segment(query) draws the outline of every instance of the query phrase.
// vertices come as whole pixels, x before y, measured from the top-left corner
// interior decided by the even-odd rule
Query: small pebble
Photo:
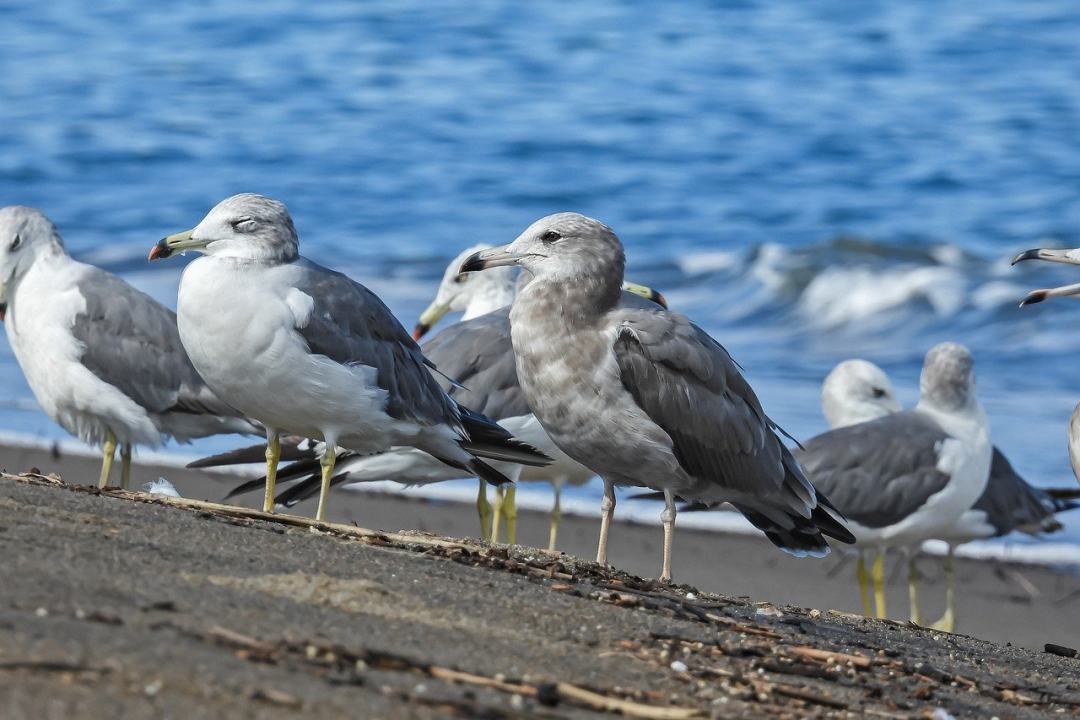
[[[688,672],[688,666],[682,661],[677,660],[670,663],[670,667],[673,671],[678,672]]]
[[[152,697],[158,694],[164,685],[160,679],[156,679],[144,687],[144,692],[147,696]]]
[[[43,607],[40,607],[35,610],[35,615],[38,617],[47,617],[49,613],[47,609]]]

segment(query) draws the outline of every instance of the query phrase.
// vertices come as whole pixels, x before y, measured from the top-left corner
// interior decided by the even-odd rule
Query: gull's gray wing
[[[312,353],[322,355],[343,365],[360,365],[375,368],[377,385],[388,393],[386,412],[395,419],[412,421],[422,425],[458,424],[458,410],[433,377],[426,359],[418,346],[385,305],[373,292],[342,274],[302,259],[292,264],[295,269],[294,286],[312,298],[314,305],[306,324],[297,328]]]
[[[742,492],[778,490],[785,480],[784,449],[755,394],[724,348],[682,315],[644,310],[626,310],[617,312],[620,321],[614,349],[622,383],[649,417],[672,438],[675,453],[682,467],[693,477],[708,478]],[[806,490],[807,502],[813,492]]]
[[[518,381],[510,332],[509,306],[478,317],[450,325],[422,345],[423,352],[438,368],[440,372],[461,385],[455,386],[443,377],[435,378],[448,394],[463,405],[497,421],[505,418],[526,415],[531,413]]]
[[[725,349],[686,317],[654,308],[620,309],[610,315],[617,323],[617,333],[613,348],[622,384],[649,418],[669,435],[677,461],[690,476],[710,486],[725,488],[748,499],[736,507],[777,545],[794,552],[820,553],[828,550],[819,532],[851,543],[852,535],[824,509],[831,507],[825,497],[819,497],[775,432],[778,427],[767,417],[754,392]]]
[[[239,417],[239,413],[218,399],[205,384],[192,365],[181,343],[174,313],[150,297],[109,273],[91,266],[76,286],[86,302],[85,310],[74,317],[71,334],[85,346],[81,361],[94,375],[117,388],[143,408],[153,413],[178,412]]]
[[[1002,452],[995,446],[993,453],[990,474],[986,489],[973,508],[985,512],[989,523],[995,528],[995,536],[1001,536],[1016,530],[1029,533],[1051,532],[1061,527],[1054,517],[1056,502],[1046,493],[1030,485],[1016,472]]]
[[[951,477],[937,469],[938,455],[942,443],[951,437],[932,420],[917,411],[906,411],[886,416],[873,421],[829,431],[808,441],[803,451],[796,451],[795,456],[815,486],[827,495],[846,517],[866,527],[878,528],[893,525],[917,510],[931,496],[945,487]]]

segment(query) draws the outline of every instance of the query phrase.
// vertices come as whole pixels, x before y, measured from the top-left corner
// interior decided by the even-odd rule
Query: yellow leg
[[[858,557],[857,566],[857,574],[863,608],[863,613],[865,617],[874,617],[873,609],[871,604],[870,591],[870,578],[867,570],[864,552],[860,552]]]
[[[108,484],[115,453],[117,442],[115,436],[111,431],[107,431],[106,439],[103,448],[103,457],[101,471],[99,481],[99,488],[105,488]]]
[[[557,482],[553,484],[554,496],[554,504],[551,512],[548,551],[555,551],[557,546],[557,537],[559,524],[561,516],[561,482]]]
[[[908,558],[909,605],[911,621],[916,624],[921,624],[921,619],[918,598],[918,582],[920,578],[916,562],[916,550],[911,553]]]
[[[884,567],[885,553],[879,550],[872,565],[872,576],[874,588],[876,616],[878,618],[887,618],[885,591],[884,588]]]
[[[129,489],[132,452],[132,447],[130,443],[124,443],[121,447],[121,489]]]
[[[316,519],[319,521],[324,521],[331,480],[336,462],[336,444],[327,441],[325,454],[320,462],[322,472],[321,477],[321,487],[317,510]]]
[[[487,498],[487,482],[483,479],[478,479],[479,486],[477,498],[477,508],[480,525],[481,540],[486,541],[492,541],[492,507]]]
[[[502,509],[506,524],[506,530],[507,542],[510,544],[516,544],[516,521],[517,517],[516,506],[516,484],[513,484],[506,490]]]
[[[274,513],[276,477],[279,459],[280,459],[280,441],[278,433],[274,432],[268,437],[267,448],[265,453],[266,463],[266,482],[264,498],[263,512]]]
[[[500,536],[501,523],[503,515],[504,497],[505,492],[502,485],[498,485],[495,490],[495,500],[493,506],[493,514],[491,536],[491,541],[496,543],[500,541],[499,534]]]
[[[946,607],[944,615],[936,622],[931,626],[935,629],[950,632],[955,632],[955,567],[954,548],[950,545],[946,560],[946,577],[947,581],[946,592]]]

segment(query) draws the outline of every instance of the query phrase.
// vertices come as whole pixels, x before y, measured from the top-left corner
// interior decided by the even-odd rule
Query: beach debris
[[[182,497],[174,485],[164,477],[160,477],[155,481],[145,483],[141,488],[150,495],[160,495],[170,497],[178,498]]]
[[[1077,657],[1078,651],[1074,648],[1073,648],[1052,643],[1046,643],[1044,649],[1047,653],[1063,657],[1072,658]]]
[[[752,602],[666,585],[569,557],[553,558],[523,549],[487,546],[418,533],[388,533],[241,508],[117,489],[57,484],[48,478],[2,475],[2,479],[107,498],[176,507],[201,520],[246,519],[264,529],[321,528],[321,542],[358,543],[394,549],[520,577],[521,583],[567,592],[555,602],[583,607],[587,602],[608,605],[621,623],[637,623],[635,633],[609,638],[590,632],[578,649],[614,664],[624,657],[654,668],[658,684],[646,688],[602,679],[585,687],[560,680],[558,664],[547,674],[533,667],[517,678],[506,669],[494,674],[463,659],[464,667],[447,667],[421,651],[414,656],[373,648],[349,646],[307,636],[255,637],[207,622],[186,611],[154,616],[151,628],[200,642],[247,662],[298,670],[335,686],[362,685],[383,688],[400,703],[430,706],[443,716],[521,718],[546,712],[553,718],[588,711],[659,720],[714,715],[733,717],[838,717],[930,718],[938,708],[962,715],[1010,717],[1018,707],[1029,713],[1068,713],[1080,708],[1080,697],[1062,681],[1074,661],[1018,654],[1028,665],[1002,663],[994,654],[1018,652],[956,636],[943,637],[902,623],[886,623],[826,610],[813,619],[808,609],[782,605],[783,618],[759,620]],[[250,690],[247,697],[288,709],[303,698]],[[234,591],[263,593],[266,576],[262,580],[221,585]],[[35,665],[0,663],[0,671],[34,671]],[[47,623],[69,617],[63,607],[50,607]],[[306,606],[323,605],[321,594],[300,593]],[[648,626],[631,617],[648,612]],[[74,611],[74,619],[91,620],[90,614]],[[293,576],[270,575],[274,584]],[[79,668],[56,668],[61,675]]]

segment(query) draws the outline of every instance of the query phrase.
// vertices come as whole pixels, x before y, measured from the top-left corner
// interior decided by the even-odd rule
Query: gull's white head
[[[56,226],[39,210],[23,206],[9,206],[0,209],[0,321],[4,318],[7,308],[8,294],[40,256],[64,254],[63,243]]]
[[[822,387],[822,410],[831,429],[870,421],[902,410],[888,375],[877,365],[861,359],[851,359],[839,363],[826,377]]]
[[[536,281],[554,280],[592,289],[598,294],[609,296],[613,303],[618,297],[623,278],[625,259],[622,243],[611,228],[601,222],[577,213],[558,213],[543,218],[533,223],[511,244],[476,253],[462,264],[461,273],[512,265],[521,266],[530,272]]]
[[[214,207],[194,229],[163,238],[152,250],[149,259],[168,257],[174,253],[192,250],[213,256],[235,258],[270,264],[290,262],[298,257],[298,236],[286,206],[279,201],[253,193],[244,193],[227,198]]]
[[[463,320],[479,316],[510,304],[516,293],[516,268],[509,266],[503,266],[484,273],[460,273],[459,269],[464,261],[477,252],[488,249],[490,245],[479,244],[462,251],[447,267],[434,300],[421,315],[413,333],[414,339],[418,340],[445,315],[451,312],[464,312]]]
[[[953,342],[945,342],[937,345],[930,349],[926,356],[920,379],[920,405],[928,405],[945,412],[960,412],[977,406],[978,402],[975,391],[974,358],[965,346]]]

